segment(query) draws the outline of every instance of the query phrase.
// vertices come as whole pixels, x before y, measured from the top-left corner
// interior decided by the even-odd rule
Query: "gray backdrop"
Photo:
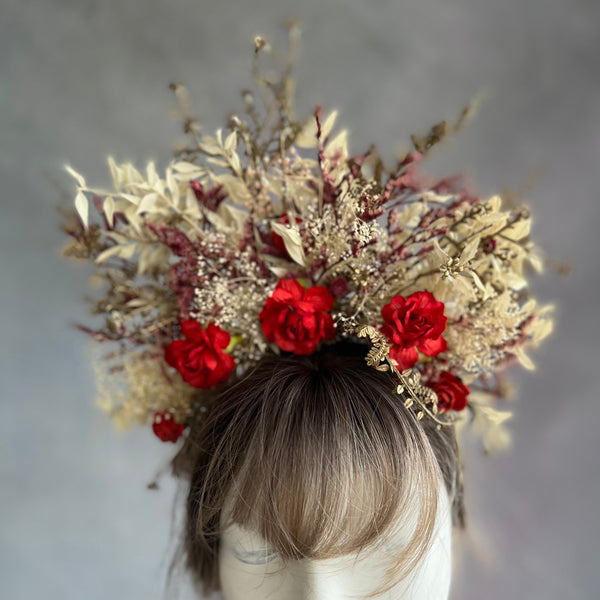
[[[0,29],[0,91],[2,206],[0,221],[2,311],[0,456],[0,597],[10,599],[161,599],[170,545],[174,483],[165,477],[158,492],[144,489],[156,470],[167,463],[173,448],[159,443],[148,429],[118,435],[107,418],[94,409],[89,342],[67,325],[86,316],[82,301],[90,270],[58,258],[62,240],[55,211],[61,187],[71,184],[60,168],[67,160],[97,186],[107,184],[106,154],[142,165],[150,158],[166,164],[179,127],[166,116],[171,102],[168,82],[184,80],[192,91],[196,113],[210,132],[238,102],[237,92],[248,84],[251,36],[261,32],[278,44],[286,40],[280,23],[291,15],[303,21],[303,48],[298,71],[300,112],[308,114],[316,102],[341,109],[341,119],[351,125],[354,152],[375,141],[389,158],[414,133],[445,117],[452,118],[473,95],[484,89],[488,98],[475,122],[434,156],[430,166],[440,172],[463,170],[477,178],[482,194],[522,185],[535,170],[542,173],[529,195],[536,215],[535,236],[550,256],[574,266],[569,279],[550,273],[535,283],[540,298],[558,300],[560,319],[554,337],[536,356],[537,373],[516,373],[520,389],[512,453],[488,459],[469,444],[465,455],[470,525],[455,578],[454,599],[600,598],[598,423],[598,263],[600,123],[600,5],[597,0],[372,0],[251,0],[219,3],[206,0],[3,0]],[[181,597],[193,597],[184,585]]]

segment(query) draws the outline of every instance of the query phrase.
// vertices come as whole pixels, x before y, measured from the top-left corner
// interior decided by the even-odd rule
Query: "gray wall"
[[[600,122],[600,4],[595,0],[374,0],[368,3],[357,0],[248,0],[241,2],[167,0],[3,0],[0,30],[0,169],[2,181],[0,256],[2,310],[0,454],[0,597],[10,599],[159,599],[168,560],[174,483],[165,477],[158,492],[144,489],[172,450],[143,429],[121,436],[94,406],[89,343],[67,323],[85,318],[82,298],[89,272],[84,266],[66,264],[58,255],[62,242],[54,206],[60,201],[56,185],[70,186],[60,167],[68,161],[97,185],[108,183],[105,155],[142,164],[149,158],[165,163],[179,131],[166,115],[171,99],[166,84],[175,79],[189,83],[197,114],[210,132],[237,102],[237,91],[247,85],[251,37],[258,32],[282,43],[282,20],[294,14],[304,22],[303,49],[298,72],[300,109],[308,113],[315,103],[340,108],[342,120],[350,124],[356,152],[374,140],[388,156],[409,138],[442,117],[452,117],[480,89],[489,94],[477,120],[433,158],[432,169],[463,170],[476,177],[482,194],[523,184],[535,169],[542,173],[529,195],[536,215],[535,235],[550,256],[572,264],[574,272],[567,280],[551,273],[536,283],[539,297],[558,300],[561,317],[554,337],[536,357],[539,367],[535,374],[517,373],[520,390],[512,453],[488,459],[468,444],[465,457],[471,525],[455,580],[454,599],[595,598],[600,596],[598,416],[598,265]]]

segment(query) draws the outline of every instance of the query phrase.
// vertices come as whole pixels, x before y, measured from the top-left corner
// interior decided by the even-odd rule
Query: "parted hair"
[[[383,539],[410,511],[416,521],[411,538],[390,564],[388,589],[413,571],[426,552],[433,536],[440,486],[444,484],[450,500],[454,524],[463,524],[463,499],[460,463],[453,426],[437,428],[432,421],[418,421],[413,412],[405,407],[391,375],[368,366],[365,361],[368,345],[345,341],[329,345],[309,356],[285,355],[266,357],[247,375],[213,397],[204,418],[191,428],[183,448],[173,462],[174,474],[189,479],[183,547],[185,563],[199,589],[206,593],[220,589],[218,562],[220,531],[232,522],[259,532],[285,561],[307,558],[318,560],[359,552]],[[414,516],[415,494],[418,500],[419,514]],[[222,513],[227,499],[227,515]]]

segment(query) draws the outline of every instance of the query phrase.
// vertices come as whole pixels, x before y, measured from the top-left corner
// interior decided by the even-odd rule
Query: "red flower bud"
[[[457,377],[448,371],[442,371],[437,381],[427,385],[438,395],[438,408],[442,413],[449,410],[458,411],[463,410],[467,404],[467,397],[471,390]]]
[[[156,436],[164,442],[170,442],[175,443],[183,433],[185,426],[184,424],[178,423],[174,420],[171,414],[167,409],[160,412],[155,412],[152,428]]]
[[[329,291],[334,297],[341,298],[348,294],[350,290],[347,280],[343,277],[339,277],[329,284],[328,289]]]

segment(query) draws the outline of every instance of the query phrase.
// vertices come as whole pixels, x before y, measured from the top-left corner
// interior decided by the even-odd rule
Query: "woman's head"
[[[328,561],[351,555],[360,556],[395,540],[394,552],[384,551],[388,581],[376,591],[383,591],[413,572],[429,548],[434,530],[443,480],[455,515],[462,511],[457,452],[451,428],[437,429],[433,423],[419,422],[395,392],[392,376],[365,365],[366,346],[356,343],[338,343],[307,357],[291,355],[265,358],[250,374],[215,398],[206,419],[191,433],[175,469],[192,471],[187,506],[186,550],[188,567],[206,591],[220,588],[219,561],[223,532],[252,532],[256,539],[264,540],[263,562],[275,555],[283,566],[301,560]]]

